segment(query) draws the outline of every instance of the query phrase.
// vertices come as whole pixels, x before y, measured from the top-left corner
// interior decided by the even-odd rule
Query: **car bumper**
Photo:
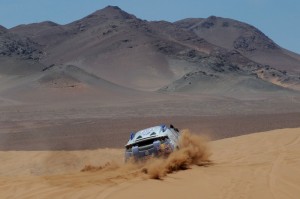
[[[156,141],[150,147],[145,150],[141,149],[138,147],[133,147],[131,151],[125,151],[125,159],[126,161],[131,158],[136,159],[142,159],[147,158],[153,156],[155,157],[167,155],[172,152],[173,152],[174,148],[170,142],[169,141],[162,143],[160,141]]]

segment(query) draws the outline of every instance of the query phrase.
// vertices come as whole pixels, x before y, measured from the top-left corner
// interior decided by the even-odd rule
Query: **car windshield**
[[[126,145],[126,149],[129,149],[133,146],[139,146],[137,147],[145,146],[153,144],[153,142],[159,140],[163,142],[169,137],[165,136],[163,137],[159,137],[148,139],[142,140],[127,146]]]

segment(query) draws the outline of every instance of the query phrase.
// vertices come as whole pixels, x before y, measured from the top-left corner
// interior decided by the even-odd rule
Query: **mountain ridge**
[[[230,50],[234,49],[239,51],[241,53],[246,57],[256,62],[266,65],[270,65],[278,69],[283,70],[291,70],[300,73],[300,66],[298,62],[300,58],[300,55],[296,54],[292,55],[288,53],[281,47],[272,40],[261,31],[253,26],[249,24],[232,19],[212,16],[205,19],[190,18],[181,20],[174,23],[183,28],[190,30],[194,32],[199,36],[216,45]],[[275,54],[277,56],[271,56]]]
[[[8,34],[15,35],[22,38],[27,38],[37,44],[42,51],[36,60],[46,68],[52,65],[73,65],[100,78],[121,86],[144,91],[163,91],[165,87],[174,88],[172,92],[177,92],[176,88],[186,88],[193,87],[192,82],[184,78],[188,74],[200,80],[210,78],[206,81],[215,81],[214,76],[224,77],[230,74],[234,76],[247,75],[251,79],[256,78],[281,87],[300,91],[300,80],[298,72],[300,72],[300,54],[298,59],[298,54],[286,51],[253,26],[240,21],[213,16],[206,18],[184,19],[173,23],[165,21],[150,21],[142,20],[130,14],[115,6],[109,6],[68,24],[62,25],[49,21],[17,26],[7,30]],[[279,60],[275,65],[272,59]],[[209,74],[205,78],[202,74]],[[221,80],[226,82],[228,78]]]

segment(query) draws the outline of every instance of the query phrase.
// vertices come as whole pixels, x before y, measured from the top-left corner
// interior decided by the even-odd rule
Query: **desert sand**
[[[188,169],[175,172],[164,176],[159,180],[149,178],[149,174],[144,173],[137,167],[131,164],[123,165],[123,149],[105,149],[78,151],[10,151],[0,152],[0,198],[133,198],[242,198],[299,198],[300,192],[300,128],[289,128],[257,133],[208,142],[207,145],[211,163],[204,166],[191,165]],[[85,172],[81,171],[86,165],[92,166]],[[98,167],[102,165],[102,170]]]
[[[0,198],[131,198],[267,198],[300,198],[300,55],[284,49],[255,27],[235,20],[213,16],[206,18],[185,19],[175,22],[142,20],[114,6],[108,6],[76,21],[63,25],[48,21],[18,26],[8,29],[0,27]],[[165,159],[152,159],[140,164],[124,163],[122,147],[128,139],[129,132],[135,132],[145,127],[171,123],[180,129],[189,128],[194,134],[183,134],[180,149]]]

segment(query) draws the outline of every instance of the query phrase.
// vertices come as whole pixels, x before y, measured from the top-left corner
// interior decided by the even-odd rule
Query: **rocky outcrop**
[[[10,33],[0,34],[0,56],[18,56],[25,59],[30,59],[37,60],[41,57],[42,53],[42,52],[39,47],[41,46],[27,38],[18,36]]]

